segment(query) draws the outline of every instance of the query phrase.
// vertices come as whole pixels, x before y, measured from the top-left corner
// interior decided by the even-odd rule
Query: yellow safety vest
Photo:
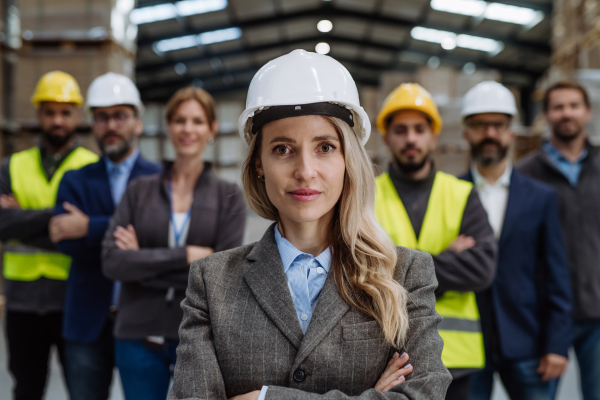
[[[405,208],[387,172],[376,178],[376,188],[375,213],[378,220],[396,245],[416,249],[436,255],[445,250],[452,241],[458,237],[465,207],[473,185],[443,172],[437,172],[434,181],[422,227],[418,240]],[[439,333],[444,341],[442,360],[447,368],[484,368],[485,362],[483,340],[478,309],[474,292],[462,293],[454,291],[448,291],[436,300],[436,311],[445,318],[438,326]]]
[[[40,148],[35,147],[13,154],[10,159],[9,169],[11,181],[11,188],[22,209],[44,209],[54,207],[59,185],[64,173],[70,170],[77,169],[99,160],[95,153],[80,147],[72,151],[63,161],[50,180],[48,181],[42,166]],[[10,241],[5,247],[4,258],[4,277],[9,280],[22,281],[33,281],[43,277],[58,280],[67,280],[71,262],[70,257],[60,253],[48,251],[14,241]]]

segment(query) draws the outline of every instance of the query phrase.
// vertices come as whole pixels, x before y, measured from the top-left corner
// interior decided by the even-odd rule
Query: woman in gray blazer
[[[298,50],[265,64],[250,84],[246,110],[240,118],[240,133],[250,146],[242,177],[247,202],[256,213],[275,222],[259,242],[209,256],[192,264],[183,312],[174,383],[168,399],[235,399],[239,400],[286,399],[443,399],[451,377],[441,360],[442,342],[436,328],[441,318],[435,311],[435,289],[437,285],[431,257],[424,253],[394,246],[374,218],[374,173],[364,145],[370,133],[370,121],[359,104],[356,87],[346,68],[330,57]]]
[[[198,88],[188,87],[178,91],[167,105],[167,125],[176,155],[174,162],[165,162],[164,174],[145,177],[133,181],[128,187],[111,221],[103,242],[103,269],[106,276],[121,283],[121,287],[115,324],[116,363],[118,367],[126,400],[162,400],[166,398],[176,357],[175,349],[178,343],[178,328],[184,315],[179,305],[184,297],[191,262],[215,252],[233,248],[241,245],[244,229],[246,208],[240,190],[236,185],[222,181],[215,175],[210,164],[203,160],[203,150],[217,132],[217,125],[214,101],[208,93]]]

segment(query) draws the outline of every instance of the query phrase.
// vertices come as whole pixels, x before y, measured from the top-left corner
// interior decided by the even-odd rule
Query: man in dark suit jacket
[[[72,257],[72,264],[68,280],[63,323],[63,335],[65,339],[66,375],[71,400],[104,400],[108,398],[114,365],[114,343],[112,331],[112,315],[116,309],[119,285],[103,276],[101,261],[101,243],[110,220],[128,182],[139,176],[160,173],[161,167],[144,159],[136,146],[137,138],[142,132],[142,124],[139,116],[142,109],[139,93],[129,78],[111,73],[95,79],[88,92],[88,106],[92,109],[94,120],[93,129],[103,154],[100,161],[66,174],[61,182],[58,193],[55,214],[50,223],[50,235],[60,251]],[[122,93],[134,94],[129,99],[113,98],[104,94],[100,99],[94,91],[119,85]]]
[[[510,127],[512,117],[517,113],[514,98],[510,91],[496,82],[484,82],[467,93],[464,100],[462,114],[465,124],[464,136],[470,144],[474,164],[463,179],[473,182],[479,194],[499,244],[497,275],[491,287],[477,295],[486,350],[486,368],[472,376],[471,387],[472,400],[491,399],[494,371],[498,372],[511,399],[553,399],[556,393],[557,379],[565,370],[571,330],[571,296],[568,266],[559,217],[557,195],[551,187],[521,174],[513,168],[507,157],[508,150],[515,137]]]

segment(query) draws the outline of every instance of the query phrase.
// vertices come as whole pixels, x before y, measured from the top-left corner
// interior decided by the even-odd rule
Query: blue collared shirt
[[[139,149],[136,148],[128,157],[121,162],[117,164],[110,160],[110,159],[104,155],[111,193],[115,207],[120,201],[126,188],[129,178],[131,172],[139,154]]]
[[[576,186],[578,182],[579,177],[582,167],[583,160],[588,156],[588,149],[584,148],[576,161],[572,162],[565,158],[563,154],[553,146],[550,141],[546,141],[543,146],[543,148],[548,158],[557,169],[565,176],[572,186]]]
[[[288,285],[303,333],[306,333],[310,321],[320,293],[322,289],[331,266],[332,259],[330,249],[328,248],[316,257],[302,252],[293,246],[289,241],[282,237],[276,224],[275,229],[275,238],[282,262]]]
[[[117,164],[110,160],[108,157],[104,156],[111,194],[115,206],[118,205],[125,191],[131,172],[139,154],[139,149],[136,148],[128,157],[121,162]],[[113,286],[112,303],[114,305],[118,305],[121,284],[119,281],[115,281]]]

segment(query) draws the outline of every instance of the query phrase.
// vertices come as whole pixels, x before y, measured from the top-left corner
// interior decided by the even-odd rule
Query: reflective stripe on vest
[[[388,173],[381,174],[376,180],[377,192],[376,190],[375,212],[377,219],[396,245],[415,249],[437,255],[443,251],[458,237],[465,207],[472,188],[472,184],[438,171],[435,177],[418,241],[404,205],[401,201]],[[479,319],[479,314],[474,293],[462,293],[448,290],[436,302],[436,311],[445,319],[437,326],[444,343],[442,360],[447,368],[483,368],[485,364],[483,341]]]
[[[49,182],[42,166],[39,148],[34,147],[12,155],[10,159],[9,170],[11,181],[11,188],[22,209],[46,209],[54,206],[60,182],[65,172],[69,170],[77,169],[99,160],[98,156],[89,150],[79,147],[72,151],[63,161]],[[58,280],[67,280],[71,262],[71,258],[61,253],[52,252],[11,241],[6,245],[4,255],[4,277],[11,280],[26,281],[33,281],[43,277]]]

